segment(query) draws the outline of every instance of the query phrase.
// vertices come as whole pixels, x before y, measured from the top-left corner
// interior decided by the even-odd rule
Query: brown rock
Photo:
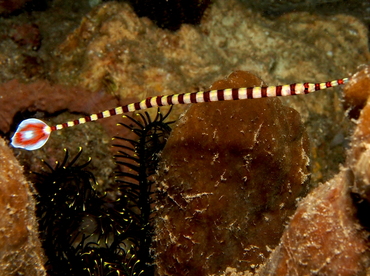
[[[33,23],[33,24],[28,23],[26,24],[16,25],[12,26],[12,27],[8,34],[12,40],[20,46],[24,46],[33,49],[31,50],[36,50],[40,47],[41,43],[41,37],[38,25]]]
[[[23,83],[17,80],[13,80],[0,85],[0,116],[3,120],[0,120],[0,131],[7,133],[10,129],[13,119],[18,112],[44,112],[50,114],[56,113],[65,110],[72,112],[89,114],[118,106],[132,101],[132,99],[124,99],[121,102],[112,96],[101,92],[93,93],[91,91],[77,87],[73,87],[61,85],[54,85],[47,81],[43,80],[39,80],[32,83]],[[118,122],[114,120],[101,120],[108,128]]]
[[[349,116],[356,119],[358,118],[362,109],[365,105],[369,96],[370,90],[369,91],[370,83],[370,77],[369,66],[367,66],[355,74],[351,77],[351,81],[346,85],[343,91],[344,95],[344,105],[345,109],[349,111]]]
[[[121,104],[131,102],[130,98],[120,101],[110,95],[101,92],[93,93],[85,89],[60,85],[54,85],[47,81],[38,80],[32,83],[22,83],[16,80],[14,80],[0,85],[0,128],[0,132],[7,133],[11,132],[11,126],[15,130],[15,122],[12,121],[14,117],[22,118],[22,113],[26,116],[30,114],[35,115],[44,120],[51,125],[72,120],[91,113],[115,107]],[[89,168],[94,171],[96,179],[99,183],[114,184],[114,171],[116,167],[115,163],[112,158],[111,148],[109,147],[112,137],[116,135],[125,135],[130,132],[126,129],[117,127],[116,124],[124,119],[120,116],[116,116],[106,120],[101,120],[97,123],[87,124],[52,133],[52,134],[47,144],[39,150],[31,152],[20,149],[14,149],[20,163],[25,167],[25,172],[32,171],[39,172],[45,169],[45,167],[40,160],[43,159],[53,167],[56,161],[64,159],[64,153],[63,148],[69,148],[72,156],[78,152],[78,148],[81,147],[85,150],[82,158],[92,157],[92,161]],[[73,115],[64,113],[54,118],[41,118],[41,115],[46,114],[61,113],[59,112],[66,111],[78,113]],[[103,125],[104,129],[99,125]]]
[[[358,108],[364,106],[357,121],[357,125],[352,138],[352,146],[347,159],[348,166],[352,169],[354,176],[354,180],[351,189],[354,201],[358,208],[358,215],[361,223],[369,230],[370,228],[370,220],[368,215],[370,211],[370,171],[369,167],[370,159],[370,104],[369,100],[370,92],[370,76],[369,67],[365,67],[363,70],[355,74],[354,79],[353,77],[345,90],[347,102],[356,103]]]
[[[357,66],[368,63],[369,59],[367,28],[357,19],[348,15],[322,16],[306,13],[291,13],[280,17],[273,21],[265,18],[259,14],[248,9],[238,0],[218,1],[212,3],[203,18],[200,26],[182,25],[178,31],[174,32],[157,28],[151,21],[144,17],[139,18],[127,3],[107,2],[93,10],[57,49],[57,64],[51,74],[59,82],[80,85],[93,91],[105,89],[123,97],[136,97],[144,99],[149,96],[198,91],[236,68],[254,71],[271,85],[299,82],[320,82],[347,76],[349,72],[357,70]],[[315,95],[285,98],[282,101],[299,112],[309,135],[311,143],[312,173],[316,182],[326,180],[338,172],[338,163],[345,161],[344,138],[349,133],[349,126],[342,111],[339,90],[320,92]]]
[[[282,238],[281,242],[264,266],[259,272],[258,276],[274,275],[369,275],[370,253],[368,241],[370,222],[369,216],[370,210],[370,172],[369,168],[370,158],[369,144],[370,140],[370,105],[367,99],[370,94],[369,84],[370,80],[368,68],[364,68],[352,78],[344,90],[347,106],[353,107],[359,117],[356,128],[351,138],[351,147],[347,155],[346,166],[332,179],[326,183],[319,186],[308,195],[300,204]]]
[[[0,235],[0,275],[8,276],[11,275],[29,275],[31,276],[46,275],[43,267],[44,259],[43,253],[40,242],[38,238],[38,228],[35,215],[35,203],[31,193],[29,184],[25,179],[21,168],[3,139],[0,139]]]
[[[156,239],[155,246],[158,275],[206,275],[225,270],[228,266],[252,271],[268,257],[270,250],[278,244],[284,228],[284,224],[295,209],[296,199],[306,193],[308,176],[307,138],[297,112],[281,104],[280,100],[275,98],[246,101],[192,105],[174,129],[162,154],[162,161],[158,174],[159,194],[158,204],[159,208],[156,223]],[[261,84],[261,80],[249,74],[244,82],[234,81],[243,73],[239,72],[231,76],[231,81],[227,81],[214,88],[252,86]]]
[[[281,244],[275,250],[266,266],[259,271],[258,276],[275,275],[289,275],[293,276],[306,275],[340,275],[344,276],[357,275],[366,275],[366,269],[370,263],[367,238],[369,234],[359,226],[356,216],[356,209],[349,194],[349,188],[353,180],[351,170],[343,169],[337,176],[328,182],[319,186],[300,203],[298,208],[282,238]]]

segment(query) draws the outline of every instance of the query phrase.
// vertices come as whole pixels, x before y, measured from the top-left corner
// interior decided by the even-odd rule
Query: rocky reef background
[[[159,176],[160,201],[157,207],[161,218],[168,218],[158,223],[158,228],[168,227],[157,237],[158,275],[185,275],[199,268],[203,275],[257,273],[264,275],[302,274],[313,270],[328,276],[332,270],[343,275],[365,275],[368,262],[366,218],[359,220],[358,214],[366,214],[367,184],[366,123],[359,124],[353,131],[354,124],[345,114],[339,88],[306,96],[288,98],[276,101],[225,103],[204,106],[205,111],[191,107],[180,121],[164,152],[162,172]],[[350,76],[369,62],[368,29],[369,19],[361,3],[356,6],[361,13],[347,12],[343,9],[325,14],[321,12],[323,3],[309,6],[310,10],[300,7],[282,9],[276,16],[264,17],[263,5],[251,7],[238,1],[214,1],[205,7],[205,2],[200,1],[203,17],[197,12],[199,25],[177,24],[176,28],[162,29],[157,19],[139,17],[127,2],[83,1],[79,4],[56,0],[28,3],[25,11],[15,9],[23,1],[10,1],[15,5],[0,5],[3,16],[0,20],[0,60],[2,67],[0,74],[0,130],[6,140],[23,117],[35,116],[51,122],[60,122],[155,95],[196,91],[209,88],[211,84],[238,70],[249,71],[270,85],[300,82],[320,82]],[[112,118],[101,124],[90,124],[55,133],[44,148],[35,152],[13,151],[26,170],[40,170],[41,158],[52,164],[63,157],[63,146],[77,151],[80,145],[93,160],[93,170],[99,183],[114,185],[114,164],[109,144],[110,138],[115,135],[125,135],[114,126],[121,118]],[[241,147],[242,137],[229,142],[227,135],[232,130],[236,132],[269,133],[269,139],[258,142],[262,155],[248,159],[248,144]],[[245,192],[256,194],[250,202],[255,208],[256,219],[243,220],[248,205],[244,205],[247,197],[237,197],[243,187],[233,180],[234,186],[225,185],[238,176],[262,186],[262,190],[252,189]],[[346,95],[351,117],[357,121],[367,101]],[[219,179],[219,187],[202,187],[184,186],[195,173],[200,184],[204,176]],[[179,247],[179,257],[185,260],[167,266],[168,246]],[[302,200],[285,233],[284,229],[294,211],[296,200],[318,185],[315,190]],[[185,234],[177,231],[191,216],[198,228],[184,228]],[[235,165],[239,171],[226,172],[226,166],[238,161],[234,154],[246,157]],[[166,162],[177,165],[177,175],[169,177]],[[196,157],[188,148],[203,152],[203,163],[195,163]],[[171,116],[175,120],[188,107],[175,107]],[[301,175],[296,192],[291,178],[296,171]],[[280,179],[275,183],[283,189],[278,192],[263,183],[271,183],[273,179]],[[180,139],[196,129],[198,138],[189,137],[191,144]],[[327,249],[316,239],[331,240],[333,247]],[[188,132],[183,122],[197,117]],[[276,174],[263,165],[270,162],[277,168]],[[257,118],[266,116],[273,121],[259,124]],[[263,152],[267,146],[277,150],[269,152],[276,162]],[[191,244],[198,259],[188,257]],[[216,137],[210,136],[215,129],[226,131]],[[201,250],[206,246],[213,250],[206,257]],[[341,257],[359,265],[347,267]],[[246,85],[260,85],[260,79],[253,82],[240,82]],[[293,200],[285,203],[284,188]],[[271,236],[272,242],[266,242],[270,228],[276,235]],[[231,208],[229,204],[236,196],[240,201]],[[3,165],[1,174],[5,175],[12,171]],[[260,233],[259,242],[248,242]],[[356,244],[350,253],[345,244]],[[253,231],[248,231],[249,223],[257,225]],[[210,215],[201,213],[202,209],[210,209]],[[166,157],[165,152],[175,153],[175,157]],[[358,87],[365,89],[366,83],[360,81]],[[220,232],[202,231],[214,227]],[[11,252],[19,252],[24,245],[20,245]],[[218,124],[207,122],[213,116]],[[299,154],[293,150],[295,144],[299,146]],[[201,212],[189,214],[193,207]],[[2,232],[5,240],[13,238]],[[23,239],[34,236],[26,232]],[[5,179],[0,185],[11,185]],[[25,215],[32,221],[32,212]],[[27,247],[39,246],[36,241]],[[0,213],[10,213],[6,207]],[[31,204],[25,197],[24,205]],[[207,142],[197,146],[199,140]],[[209,199],[211,194],[218,202]],[[219,204],[218,209],[208,208]],[[209,262],[203,267],[205,257]],[[293,157],[300,157],[298,164]],[[14,235],[19,235],[19,231],[13,230]],[[176,142],[176,134],[182,142]],[[24,267],[29,264],[26,257]]]

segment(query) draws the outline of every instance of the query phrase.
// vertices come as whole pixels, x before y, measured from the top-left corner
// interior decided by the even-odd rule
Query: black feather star
[[[154,181],[150,178],[154,173],[158,163],[158,154],[163,148],[170,133],[171,129],[165,121],[170,111],[165,115],[159,112],[153,121],[147,113],[137,115],[138,119],[127,117],[132,124],[120,124],[137,135],[137,139],[131,139],[120,137],[114,137],[128,145],[116,144],[119,150],[116,156],[117,163],[123,167],[122,171],[117,173],[118,192],[119,196],[116,200],[109,200],[105,194],[100,194],[95,190],[96,182],[93,174],[87,170],[90,160],[81,164],[77,164],[82,153],[82,149],[70,160],[69,151],[65,149],[65,156],[62,162],[58,163],[53,167],[44,161],[49,172],[35,173],[36,177],[35,185],[40,236],[48,261],[45,266],[49,275],[126,275],[154,275],[153,258],[150,251],[153,229],[151,221],[152,213],[151,209],[153,188]]]
[[[122,137],[114,137],[117,139],[128,143],[129,145],[114,144],[119,148],[119,153],[115,156],[117,161],[115,162],[130,170],[117,173],[119,187],[120,191],[128,197],[133,211],[132,215],[135,219],[137,237],[138,249],[137,253],[138,257],[145,266],[144,270],[150,275],[154,274],[154,269],[152,265],[153,260],[150,252],[150,248],[153,232],[153,227],[151,223],[151,218],[153,198],[152,197],[154,180],[150,178],[154,174],[158,164],[159,158],[158,154],[163,149],[171,130],[169,124],[174,122],[165,122],[172,109],[170,109],[164,116],[158,109],[157,116],[152,120],[147,112],[136,114],[140,119],[135,119],[131,117],[127,117],[133,124],[127,124],[121,123],[119,124],[135,133],[139,139],[134,140]]]

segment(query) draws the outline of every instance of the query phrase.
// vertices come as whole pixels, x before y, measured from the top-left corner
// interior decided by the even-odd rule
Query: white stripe
[[[183,100],[186,105],[187,104],[191,103],[190,94],[192,93],[186,93],[185,95],[184,93]]]
[[[134,104],[129,104],[127,107],[129,112],[131,112],[135,111],[135,107]]]
[[[267,88],[266,95],[267,93],[267,97],[275,97],[276,95],[276,86],[268,86]]]
[[[146,100],[142,100],[144,101],[141,101],[139,105],[141,110],[148,108],[146,104]]]
[[[120,107],[116,107],[115,109],[115,113],[118,114],[116,115],[123,114],[123,109],[121,105]]]
[[[297,83],[295,86],[295,94],[299,95],[300,94],[304,94],[304,87],[303,83]]]
[[[98,120],[98,116],[95,114],[91,114],[93,115],[90,115],[91,120],[94,121]]]
[[[156,103],[157,97],[152,97],[154,98],[151,98],[150,102],[153,107],[156,107],[157,105],[157,101]]]
[[[252,98],[261,98],[262,94],[261,96],[261,87],[254,87],[252,91]]]
[[[210,100],[211,102],[218,101],[217,90],[214,90],[210,91]]]
[[[326,85],[326,83],[320,83],[320,89],[323,89],[327,88]]]
[[[196,100],[199,104],[200,103],[204,102],[204,93],[202,90],[201,92],[197,92],[196,95]]]
[[[247,88],[239,88],[238,91],[238,98],[241,99],[247,99]]]
[[[314,92],[315,90],[315,84],[313,83],[309,83],[308,86],[308,91],[310,92]]]
[[[283,96],[287,96],[291,95],[291,92],[290,85],[283,85],[281,91],[281,95]]]
[[[167,98],[168,96],[167,95],[160,98],[161,105],[162,104],[163,105],[167,105]]]
[[[232,89],[225,89],[224,92],[224,100],[232,100]]]
[[[179,104],[178,97],[180,95],[176,94],[172,96],[171,100],[172,103],[175,104]],[[168,105],[168,101],[165,101],[164,104],[167,105]],[[169,97],[171,97],[171,96],[172,95],[168,96]]]
[[[111,116],[109,110],[104,111],[102,112],[103,118],[106,118]]]

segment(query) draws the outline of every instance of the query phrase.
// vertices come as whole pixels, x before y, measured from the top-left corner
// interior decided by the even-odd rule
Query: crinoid
[[[164,115],[158,110],[156,117],[152,120],[147,112],[137,114],[138,119],[131,117],[127,117],[131,122],[131,124],[121,123],[121,125],[135,133],[139,137],[135,140],[122,137],[114,137],[117,139],[126,143],[125,145],[116,143],[114,146],[119,148],[118,154],[115,155],[118,164],[122,165],[124,169],[129,169],[117,173],[119,188],[120,191],[127,196],[135,223],[136,230],[135,230],[138,249],[137,252],[138,258],[145,267],[141,268],[148,274],[153,274],[152,257],[150,253],[150,247],[152,239],[153,227],[151,223],[151,219],[153,198],[152,199],[154,181],[151,176],[154,174],[158,163],[158,153],[162,150],[171,131],[169,124],[174,122],[165,122],[171,110],[171,109]]]
[[[152,186],[154,182],[151,178],[155,171],[158,161],[158,154],[163,148],[171,129],[165,121],[171,111],[164,115],[158,110],[157,116],[152,120],[148,113],[137,114],[138,118],[127,117],[131,122],[130,124],[120,123],[138,136],[136,140],[122,137],[114,137],[129,144],[116,144],[119,150],[116,156],[117,163],[123,166],[123,170],[117,173],[118,181],[117,200],[110,200],[104,195],[99,194],[95,189],[96,183],[93,173],[87,170],[90,160],[81,164],[77,164],[82,152],[82,148],[70,161],[69,152],[65,149],[65,156],[62,162],[57,162],[54,167],[45,162],[48,172],[36,173],[35,184],[40,236],[48,260],[46,265],[49,275],[154,275],[154,269],[150,252],[151,239],[153,231],[151,221]]]
[[[67,150],[64,159],[61,163],[57,162],[54,168],[44,161],[50,172],[36,173],[35,185],[37,204],[37,214],[39,222],[40,237],[48,260],[46,265],[49,275],[139,275],[136,268],[137,259],[135,254],[132,239],[136,236],[130,231],[132,222],[131,214],[125,210],[126,204],[121,200],[117,202],[109,202],[104,195],[99,195],[94,188],[96,184],[94,175],[86,169],[90,160],[80,165],[76,164],[82,153],[81,148],[77,155],[69,162],[69,154]]]

